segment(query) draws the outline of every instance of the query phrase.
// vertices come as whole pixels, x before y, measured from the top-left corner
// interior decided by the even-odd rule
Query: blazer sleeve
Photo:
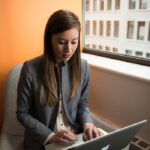
[[[41,122],[32,116],[31,112],[33,104],[33,97],[32,92],[33,94],[32,85],[32,76],[29,72],[29,68],[30,66],[26,63],[25,63],[22,68],[18,84],[17,93],[17,110],[16,112],[18,121],[30,132],[34,139],[38,141],[39,143],[44,144],[45,140],[52,131],[53,130],[51,130]]]
[[[90,81],[89,74],[89,66],[87,62],[88,61],[84,61],[82,68],[83,66],[83,74],[82,79],[83,77],[83,83],[81,85],[81,93],[78,106],[78,110],[76,111],[78,111],[77,116],[80,123],[81,127],[83,127],[85,123],[93,123],[92,116],[91,118],[90,111],[88,106],[88,102],[89,88]]]

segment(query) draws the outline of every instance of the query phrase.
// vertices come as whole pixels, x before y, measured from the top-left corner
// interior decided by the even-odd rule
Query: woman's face
[[[67,61],[72,57],[78,46],[79,34],[79,32],[77,28],[73,28],[68,30],[67,30],[61,33],[56,34],[52,35],[52,46],[55,56],[57,63],[64,61]]]

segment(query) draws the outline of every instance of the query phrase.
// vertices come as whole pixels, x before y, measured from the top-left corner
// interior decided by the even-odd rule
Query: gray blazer
[[[40,85],[40,81],[41,67],[40,69],[41,64],[42,56],[33,59],[25,62],[21,71],[21,73],[18,85],[17,94],[18,94],[17,99],[17,118],[21,124],[25,127],[25,131],[24,142],[26,150],[41,150],[43,146],[43,144],[49,134],[53,131],[55,124],[57,115],[58,107],[58,106],[49,107],[48,105],[42,105],[40,102],[40,94],[39,89]],[[84,123],[91,122],[92,124],[92,121],[89,110],[88,105],[89,82],[89,68],[87,62],[88,61],[82,60],[81,63],[82,67],[81,84],[77,93],[73,100],[69,101],[70,85],[69,68],[67,62],[66,64],[62,69],[62,102],[65,110],[66,116],[67,118],[74,128],[78,129],[78,130],[83,128]]]

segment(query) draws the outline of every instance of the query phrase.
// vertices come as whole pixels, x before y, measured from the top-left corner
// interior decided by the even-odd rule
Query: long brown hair
[[[71,100],[75,95],[79,87],[81,79],[81,66],[80,47],[80,23],[78,17],[73,13],[69,11],[63,10],[58,10],[50,16],[46,25],[44,36],[44,51],[42,63],[42,78],[41,91],[40,96],[42,105],[43,104],[49,104],[47,105],[52,106],[57,105],[59,101],[57,93],[58,88],[55,74],[54,69],[55,58],[51,42],[52,35],[60,33],[73,28],[77,28],[79,32],[79,37],[78,46],[75,52],[69,61],[68,60],[69,66],[71,83],[71,87],[70,98]]]

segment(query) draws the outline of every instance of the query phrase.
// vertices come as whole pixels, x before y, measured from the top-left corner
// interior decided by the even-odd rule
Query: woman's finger
[[[83,136],[84,134],[84,140],[89,140],[93,138],[92,131],[92,126],[88,126],[90,127],[85,127],[84,132]]]
[[[93,127],[92,134],[93,132],[93,137],[96,138],[100,136],[100,131],[95,127]]]
[[[63,133],[63,138],[67,139],[68,141],[73,142],[77,140],[77,139],[76,135],[68,131]]]

